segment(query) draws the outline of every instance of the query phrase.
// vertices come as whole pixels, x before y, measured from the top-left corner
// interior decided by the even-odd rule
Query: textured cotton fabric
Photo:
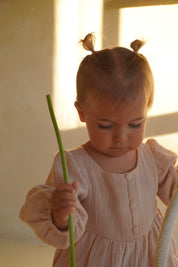
[[[152,139],[145,144],[141,144],[137,150],[137,166],[132,171],[122,174],[109,173],[103,170],[89,155],[82,146],[70,151],[65,151],[70,181],[77,180],[79,181],[77,208],[74,215],[74,229],[76,261],[76,267],[152,267],[155,253],[156,245],[162,221],[162,216],[160,212],[157,208],[156,197],[157,194],[166,205],[171,197],[178,184],[178,168],[174,166],[176,159],[176,155],[172,152],[159,145],[156,141]],[[51,203],[50,198],[58,183],[63,182],[63,173],[59,153],[55,158],[48,178],[45,185],[39,185],[30,190],[27,196],[25,203],[20,212],[20,218],[25,222],[29,224],[38,237],[56,248],[54,263],[54,267],[66,267],[70,266],[69,233],[60,231],[53,223],[52,218]],[[168,267],[174,267],[178,266],[178,256],[174,239],[172,239],[169,248]]]

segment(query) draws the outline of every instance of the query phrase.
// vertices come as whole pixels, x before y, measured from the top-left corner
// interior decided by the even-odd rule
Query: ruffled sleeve
[[[176,166],[177,155],[173,152],[165,148],[159,144],[156,140],[152,139],[151,139],[147,141],[147,143],[150,147],[156,163],[158,174],[158,192],[157,194],[163,202],[167,205],[175,190],[178,186],[178,166]]]
[[[21,210],[19,215],[20,219],[28,224],[32,229],[37,236],[45,242],[59,249],[68,248],[70,244],[68,231],[61,231],[53,224],[52,217],[51,201],[51,197],[58,183],[63,182],[63,174],[60,157],[58,153],[55,158],[49,175],[44,185],[40,185],[36,186],[29,191],[26,198],[25,202]],[[74,233],[74,237],[76,243],[85,231],[85,226],[87,222],[88,216],[80,201],[86,197],[87,193],[87,187],[85,181],[84,183],[83,175],[77,163],[70,152],[65,152],[69,175],[69,180],[71,184],[73,180],[79,180],[80,185],[77,194],[78,198],[77,205],[73,219]]]

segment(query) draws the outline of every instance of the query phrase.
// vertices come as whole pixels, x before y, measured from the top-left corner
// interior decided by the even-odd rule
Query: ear
[[[77,101],[74,103],[74,105],[76,108],[78,112],[79,117],[81,122],[85,122],[85,118],[83,109],[81,107]]]

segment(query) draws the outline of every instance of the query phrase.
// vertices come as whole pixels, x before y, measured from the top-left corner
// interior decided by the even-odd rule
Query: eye
[[[103,129],[109,129],[113,126],[111,125],[106,125],[98,123],[98,128]]]
[[[129,127],[132,128],[138,128],[142,126],[143,122],[142,122],[138,124],[129,124]]]

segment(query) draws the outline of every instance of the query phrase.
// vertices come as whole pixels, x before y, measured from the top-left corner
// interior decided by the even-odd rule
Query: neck
[[[90,142],[87,142],[87,143],[83,145],[83,147],[87,152],[96,162],[102,169],[108,172],[115,173],[124,173],[130,171],[136,167],[137,163],[137,150],[132,150],[120,156],[116,157],[112,157],[98,151],[91,146]]]

